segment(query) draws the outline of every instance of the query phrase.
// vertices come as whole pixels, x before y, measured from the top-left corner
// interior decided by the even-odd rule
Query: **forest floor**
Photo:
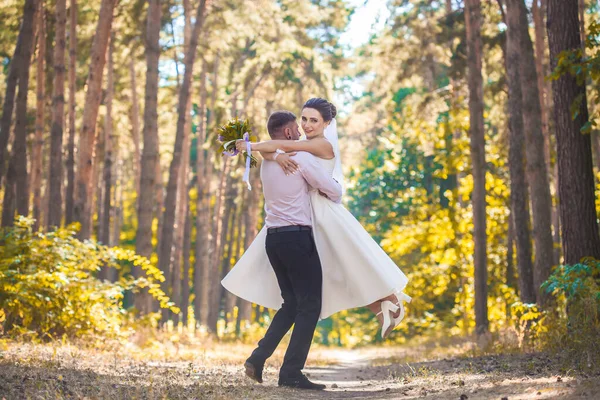
[[[207,340],[193,344],[174,342],[143,348],[132,345],[112,345],[100,342],[97,347],[68,344],[29,344],[0,340],[0,399],[203,399],[441,399],[600,399],[600,375],[579,373],[564,367],[558,360],[541,353],[518,353],[477,355],[472,346],[439,344],[383,346],[357,349],[313,347],[305,371],[312,380],[328,385],[324,392],[294,390],[277,387],[277,374],[285,346],[281,346],[266,366],[263,385],[255,383],[243,375],[242,364],[253,348],[249,345],[213,342]]]

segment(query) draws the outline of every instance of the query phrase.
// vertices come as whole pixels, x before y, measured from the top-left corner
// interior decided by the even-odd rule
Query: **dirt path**
[[[149,350],[120,348],[112,351],[83,350],[75,346],[46,346],[11,343],[0,349],[0,399],[64,399],[272,399],[455,399],[600,399],[600,376],[575,375],[572,371],[561,370],[556,361],[544,355],[520,354],[474,357],[452,354],[445,349],[439,349],[433,352],[418,348],[380,347],[361,350],[341,350],[326,348],[318,348],[312,351],[306,371],[310,378],[327,385],[325,393],[277,388],[277,374],[283,351],[278,351],[265,369],[265,384],[255,384],[243,375],[241,365],[251,348],[247,346],[222,344],[198,345]]]

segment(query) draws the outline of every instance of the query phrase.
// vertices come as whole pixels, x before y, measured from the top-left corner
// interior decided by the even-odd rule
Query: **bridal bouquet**
[[[252,142],[257,142],[258,138],[252,135],[250,125],[248,120],[240,120],[236,118],[224,125],[218,128],[218,140],[221,144],[219,149],[224,155],[231,156],[235,156],[239,154],[239,152],[236,147],[236,140],[243,140],[247,142],[247,150],[241,153],[245,156],[246,170],[243,179],[248,185],[249,191],[251,188],[249,181],[249,172],[251,167],[256,167],[258,162],[256,158],[252,154],[250,144]]]

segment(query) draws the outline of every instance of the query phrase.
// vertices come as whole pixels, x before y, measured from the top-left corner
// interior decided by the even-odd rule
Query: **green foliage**
[[[160,288],[160,281],[164,280],[163,274],[145,258],[131,251],[116,247],[110,248],[91,241],[79,241],[75,236],[77,228],[75,224],[49,233],[33,232],[32,228],[33,220],[21,216],[16,219],[14,227],[3,232],[0,261],[0,320],[4,333],[10,335],[26,335],[42,339],[62,337],[82,337],[97,336],[120,338],[125,337],[130,333],[126,326],[128,316],[122,305],[124,291],[146,289],[163,308],[171,308],[174,312],[178,312]],[[114,283],[97,279],[94,275],[103,267],[120,269],[127,264],[138,266],[146,275],[138,279],[122,276]]]
[[[591,83],[587,101],[590,105],[597,105],[600,101],[600,21],[593,20],[587,28],[586,47],[586,51],[579,49],[564,51],[559,55],[556,68],[550,75],[548,79],[555,80],[566,74],[574,76],[579,86],[585,86],[587,81]],[[600,109],[597,107],[590,107],[590,113],[589,120],[585,122],[581,130],[582,133],[589,134],[598,129],[600,125]],[[579,115],[583,100],[583,95],[579,95],[571,106],[572,119],[576,119]]]
[[[542,286],[547,292],[557,296],[564,295],[568,301],[577,302],[589,297],[594,298],[598,303],[598,307],[600,307],[600,261],[590,258],[586,258],[580,263],[573,265],[560,265]]]
[[[569,358],[580,368],[600,367],[600,343],[598,339],[600,335],[600,261],[592,258],[585,258],[579,264],[559,266],[542,286],[546,290],[554,295],[561,312],[553,318],[555,330],[546,336],[546,345],[560,352],[567,352]]]

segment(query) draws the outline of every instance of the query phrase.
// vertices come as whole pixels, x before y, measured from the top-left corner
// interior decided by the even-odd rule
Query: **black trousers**
[[[322,291],[322,272],[321,265],[311,231],[271,233],[267,235],[266,244],[266,251],[277,278],[283,299],[282,307],[276,313],[263,339],[259,341],[258,346],[249,358],[252,363],[263,364],[272,354],[283,337],[294,323],[293,333],[280,372],[280,377],[291,378],[300,375],[305,364],[321,309]]]

